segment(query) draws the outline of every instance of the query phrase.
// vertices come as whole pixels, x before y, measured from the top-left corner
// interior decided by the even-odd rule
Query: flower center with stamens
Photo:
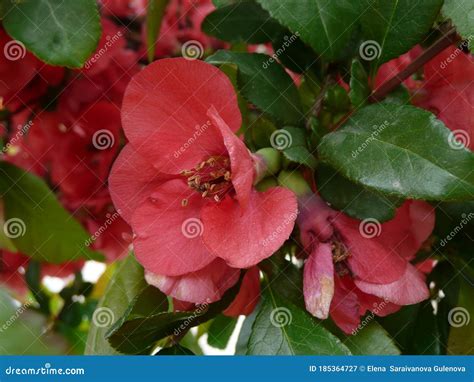
[[[230,161],[228,157],[224,156],[212,156],[207,159],[199,163],[194,169],[181,171],[181,175],[187,179],[187,183],[190,188],[200,193],[204,197],[210,198],[217,202],[221,201],[225,196],[227,194],[233,190],[233,186],[231,180]],[[185,206],[188,202],[184,199],[181,205]]]
[[[346,274],[351,273],[347,265],[345,260],[350,257],[350,253],[347,249],[343,243],[338,240],[334,240],[332,244],[332,249],[333,261],[336,273],[340,276],[344,276]]]

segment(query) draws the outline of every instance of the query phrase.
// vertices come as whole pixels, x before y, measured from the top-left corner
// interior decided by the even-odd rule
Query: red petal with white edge
[[[260,275],[258,267],[253,267],[247,271],[242,281],[242,284],[237,295],[229,307],[223,311],[223,314],[230,317],[237,317],[240,315],[250,315],[253,311],[258,303],[260,298]]]
[[[305,263],[304,268],[303,288],[305,304],[307,311],[317,318],[324,319],[328,318],[331,303],[334,293],[334,268],[331,244],[322,243],[324,244],[318,244]]]
[[[189,302],[197,304],[208,304],[220,300],[223,294],[230,288],[238,282],[240,270],[232,268],[226,265],[224,261],[220,259],[216,259],[201,270],[176,277],[160,275],[149,272],[145,272],[145,278],[148,283],[158,288],[167,295],[184,302]]]
[[[233,186],[236,192],[236,197],[240,203],[243,209],[245,209],[247,205],[249,196],[255,176],[254,162],[249,151],[245,145],[234,133],[220,116],[220,115],[213,105],[209,110],[208,115],[212,122],[219,130],[222,135],[225,145],[227,149],[231,164],[231,178]]]
[[[171,180],[158,187],[152,195],[141,206],[137,208],[132,217],[132,226],[135,236],[133,243],[136,257],[146,270],[160,275],[177,276],[196,271],[201,269],[212,262],[215,258],[202,243],[202,234],[210,227],[201,221],[200,216],[201,209],[205,202],[199,194],[191,191],[183,180]],[[183,199],[187,199],[187,204],[183,206]]]
[[[367,237],[364,233],[364,223],[341,214],[336,217],[333,223],[337,228],[339,234],[350,255],[348,259],[348,263],[351,270],[355,276],[368,282],[379,283],[389,283],[398,280],[404,273],[408,262],[394,250],[383,245],[374,238]]]
[[[109,188],[112,199],[116,208],[125,220],[130,223],[133,212],[143,203],[164,180],[166,180],[166,176],[161,174],[153,167],[128,143],[122,150],[113,165],[109,178]]]
[[[198,60],[190,61],[183,58],[171,58],[159,60],[149,65],[133,77],[128,86],[124,96],[122,108],[122,120],[125,133],[131,144],[161,172],[174,173],[193,168],[206,157],[226,153],[225,147],[218,129],[210,122],[207,112],[211,106],[215,107],[221,117],[233,132],[237,131],[241,124],[241,116],[233,86],[225,74],[213,66]]]
[[[360,320],[359,309],[359,304],[358,297],[355,292],[346,286],[345,282],[348,278],[335,277],[335,287],[334,296],[331,304],[330,311],[331,317],[338,327],[348,335],[358,328]]]
[[[230,266],[238,268],[248,268],[255,265],[264,259],[272,255],[289,237],[293,229],[297,213],[297,204],[295,195],[287,189],[278,187],[262,192],[252,191],[249,198],[248,206],[244,211],[239,203],[233,199],[227,198],[221,202],[207,205],[203,208],[201,216],[205,227],[203,238],[205,244],[213,254],[224,259]]]
[[[355,279],[354,281],[357,287],[366,293],[374,295],[398,305],[408,305],[415,304],[428,298],[429,296],[429,292],[423,276],[413,265],[408,264],[405,274],[398,280],[389,284],[375,284]]]

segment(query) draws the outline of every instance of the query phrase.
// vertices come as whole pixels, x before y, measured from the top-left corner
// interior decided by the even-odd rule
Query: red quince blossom
[[[465,137],[460,136],[459,140],[472,150],[474,149],[474,88],[473,84],[474,78],[474,59],[472,55],[465,53],[459,48],[453,46],[446,49],[427,64],[424,66],[424,83],[422,88],[416,98],[416,102],[417,106],[427,109],[436,114],[439,119],[443,121],[450,130],[457,132]]]
[[[150,65],[132,79],[124,97],[122,116],[124,131],[129,141],[115,162],[109,179],[110,191],[115,205],[127,222],[131,224],[135,236],[133,242],[135,254],[149,275],[149,279],[167,293],[183,301],[200,303],[207,298],[215,300],[238,279],[239,268],[250,268],[274,253],[289,236],[293,228],[297,207],[296,198],[292,192],[279,186],[259,193],[252,186],[257,176],[252,155],[235,133],[240,128],[241,118],[234,89],[226,76],[213,66],[202,62],[177,58],[160,60]]]
[[[364,221],[353,219],[340,212],[333,210],[318,196],[312,195],[299,198],[300,214],[297,220],[301,233],[301,240],[306,252],[309,256],[304,266],[304,297],[307,310],[313,315],[321,319],[331,316],[335,322],[344,332],[349,333],[356,329],[361,316],[369,310],[381,316],[395,312],[402,305],[416,304],[430,296],[422,274],[410,262],[434,228],[434,209],[423,201],[407,201],[397,210],[395,218],[383,224],[375,222],[375,232],[371,231]]]
[[[205,17],[215,9],[211,0],[171,0],[166,9],[156,43],[155,56],[159,58],[181,55],[181,50],[184,44],[188,42],[197,47],[200,43],[203,49],[210,48],[223,48],[225,44],[214,38],[210,37],[201,31],[201,25]],[[145,47],[146,36],[146,32],[143,28],[143,35],[142,39]]]

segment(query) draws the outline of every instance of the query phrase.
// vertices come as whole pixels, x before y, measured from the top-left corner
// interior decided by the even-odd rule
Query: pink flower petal
[[[167,276],[155,274],[148,272],[145,273],[145,278],[148,283],[158,288],[167,295],[184,302],[189,302],[197,304],[208,304],[220,300],[225,291],[237,283],[239,276],[240,270],[232,268],[226,265],[224,261],[220,259],[216,259],[200,270],[179,276]]]
[[[426,285],[423,275],[412,265],[408,264],[404,275],[398,280],[389,284],[376,284],[356,279],[354,281],[357,287],[363,291],[363,292],[377,296],[398,305],[409,305],[417,303],[426,299],[429,297],[429,291]]]
[[[225,74],[213,66],[198,60],[190,61],[183,58],[173,58],[171,59],[162,59],[151,64],[132,78],[125,92],[122,109],[122,122],[127,137],[132,145],[160,171],[170,173],[177,173],[183,170],[194,168],[206,156],[223,154],[226,150],[218,130],[210,121],[207,112],[211,106],[215,107],[219,114],[232,131],[237,131],[241,124],[241,117],[233,87]]]
[[[334,268],[331,244],[322,243],[324,244],[318,244],[305,263],[304,268],[303,288],[304,294],[305,304],[307,311],[317,318],[324,319],[328,318],[331,303],[334,293]]]
[[[252,313],[259,301],[260,297],[260,275],[258,267],[253,267],[247,271],[242,281],[242,284],[237,295],[229,307],[223,311],[224,316],[237,317],[240,315],[248,315]]]
[[[202,222],[200,218],[200,212],[205,202],[200,195],[191,191],[183,180],[171,180],[158,187],[148,200],[136,209],[132,217],[132,228],[136,236],[133,241],[136,257],[146,270],[160,275],[177,276],[196,271],[201,269],[210,263],[215,258],[204,245],[201,236],[208,228]],[[187,204],[183,205],[183,200],[187,200]]]
[[[205,227],[203,238],[206,245],[215,255],[224,259],[230,266],[238,268],[248,268],[255,265],[264,259],[272,255],[289,237],[293,229],[297,211],[297,203],[294,194],[287,189],[278,187],[270,189],[265,192],[252,191],[249,198],[248,207],[244,210],[235,200],[228,198],[219,203],[207,204],[202,211],[202,217]]]

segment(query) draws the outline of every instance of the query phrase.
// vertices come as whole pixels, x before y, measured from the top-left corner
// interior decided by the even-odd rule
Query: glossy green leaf
[[[282,66],[276,62],[269,56],[262,54],[240,53],[221,50],[206,59],[206,61],[212,64],[217,65],[228,63],[232,63],[238,66],[238,83],[241,94],[248,100],[264,112],[274,117],[281,122],[293,125],[297,125],[303,116],[301,112],[301,106],[298,92],[294,83],[290,76],[286,73]]]
[[[272,289],[271,285],[267,285],[262,296],[262,302],[254,323],[248,343],[248,350],[247,354],[252,355],[344,355],[351,354],[349,350],[342,342],[323,327],[319,322],[314,319],[303,309],[298,307],[276,295]]]
[[[250,44],[256,44],[269,42],[279,34],[283,28],[280,24],[270,17],[267,11],[263,10],[255,1],[240,1],[229,5],[218,8],[207,16],[204,20],[201,26],[202,30],[209,35],[225,41],[235,43],[244,42]]]
[[[306,143],[307,139],[304,129],[292,127],[286,127],[283,129],[279,130],[274,134],[272,143],[276,148],[280,148],[278,140],[279,134],[283,140],[284,146],[282,151],[284,156],[290,161],[305,165],[313,169],[316,167],[317,162],[314,156],[309,150]]]
[[[147,53],[148,62],[152,62],[155,56],[155,52],[156,48],[158,33],[159,33],[165,11],[168,4],[169,0],[149,0],[147,5],[146,26]]]
[[[240,288],[241,280],[236,285],[227,291],[224,295],[221,300],[211,304],[203,304],[192,311],[168,312],[163,312],[155,314],[137,315],[127,318],[122,325],[115,324],[108,330],[107,337],[110,344],[119,351],[126,354],[148,354],[153,350],[156,345],[157,341],[169,336],[178,336],[192,327],[196,326],[213,318],[228,307],[236,295]]]
[[[465,280],[462,280],[460,285],[459,298],[457,304],[448,314],[448,319],[451,326],[448,342],[448,354],[459,355],[474,355],[474,298],[474,285]]]
[[[209,328],[208,333],[208,337],[207,341],[210,346],[220,349],[225,349],[235,328],[237,323],[237,319],[232,317],[228,317],[222,314],[216,317],[212,322]]]
[[[187,355],[187,356],[191,355],[195,355],[196,354],[189,349],[178,344],[173,346],[161,349],[156,355],[159,356],[172,356]]]
[[[349,336],[342,342],[351,350],[352,354],[359,355],[399,355],[400,351],[388,334],[381,325],[374,321],[359,330],[356,335]]]
[[[444,0],[444,4],[442,8],[442,14],[447,18],[451,20],[457,31],[462,37],[466,39],[470,42],[469,46],[472,47],[472,40],[474,36],[474,2],[471,0]]]
[[[314,51],[323,57],[328,60],[338,60],[348,55],[348,49],[351,42],[353,32],[357,25],[356,21],[359,14],[359,5],[358,1],[344,0],[335,1],[331,0],[258,0],[258,3],[283,25],[287,26],[293,33],[298,33],[302,40],[314,49]]]
[[[370,189],[404,198],[431,200],[468,200],[474,197],[474,154],[466,148],[460,148],[452,142],[451,132],[432,113],[410,106],[401,106],[390,104],[376,104],[361,109],[339,130],[325,136],[319,146],[319,158],[330,165],[347,178]]]
[[[409,50],[423,39],[430,29],[438,16],[443,0],[421,0],[417,1],[407,0],[362,0],[361,5],[364,10],[361,15],[360,22],[363,30],[364,40],[360,47],[360,54],[362,58],[373,63],[374,67],[380,66],[381,64],[399,56]]]
[[[396,208],[401,205],[403,199],[381,194],[358,184],[356,184],[347,179],[328,166],[324,165],[319,165],[317,173],[317,178],[318,190],[324,200],[330,203],[333,208],[340,210],[352,217],[362,220],[368,218],[376,219],[380,222],[389,220],[394,217]]]
[[[73,260],[86,259],[102,259],[102,256],[90,250],[86,243],[90,236],[84,229],[60,204],[53,193],[42,179],[15,166],[5,162],[0,162],[0,197],[4,202],[4,232],[8,232],[11,240],[16,248],[23,253],[41,262],[60,263]]]
[[[115,355],[119,353],[110,346],[105,336],[111,325],[125,313],[136,296],[146,288],[148,284],[144,281],[144,272],[142,267],[135,259],[133,255],[129,255],[126,259],[122,260],[118,265],[107,287],[103,296],[97,305],[96,316],[102,313],[103,320],[92,320],[90,329],[87,341],[85,354],[92,355]]]
[[[5,16],[3,23],[4,28],[11,37],[22,42],[28,50],[32,52],[46,63],[53,65],[67,66],[73,68],[80,68],[96,48],[101,34],[101,27],[97,5],[95,0],[77,0],[69,2],[61,0],[23,0],[19,2],[13,2]]]
[[[354,106],[354,107],[359,108],[366,104],[369,96],[371,92],[369,85],[368,75],[364,68],[362,64],[358,59],[353,59],[351,67],[350,90],[349,95],[351,102]]]

